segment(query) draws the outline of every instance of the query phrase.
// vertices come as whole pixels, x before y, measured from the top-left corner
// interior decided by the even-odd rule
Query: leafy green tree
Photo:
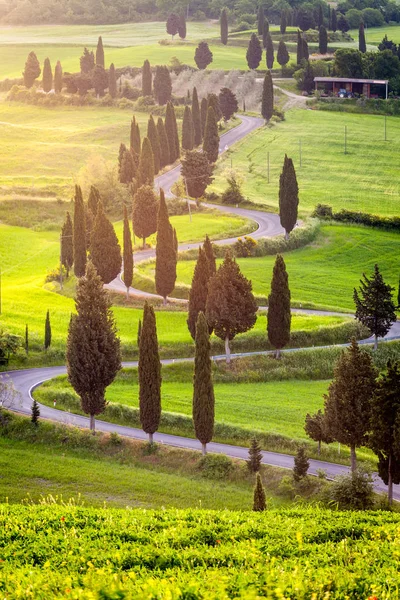
[[[258,308],[252,292],[252,284],[241,272],[235,260],[228,253],[215,275],[210,279],[209,284],[206,313],[208,322],[213,328],[215,333],[220,339],[225,341],[226,362],[230,364],[230,341],[239,333],[244,333],[253,327],[256,321],[256,315]]]
[[[261,464],[262,460],[262,451],[259,443],[256,437],[252,437],[250,446],[248,454],[250,456],[246,462],[248,469],[251,473],[256,473],[260,471]]]
[[[339,18],[337,20],[337,27],[343,34],[347,32],[350,28],[349,24],[347,20],[343,14],[339,14]]]
[[[202,197],[207,187],[213,180],[212,176],[214,165],[209,160],[207,154],[195,150],[185,152],[182,162],[181,174],[186,183],[188,193],[190,197],[198,199],[198,198]]]
[[[285,42],[281,39],[278,46],[277,57],[277,61],[281,66],[282,68],[288,63],[290,58]]]
[[[89,51],[85,46],[83,54],[80,58],[80,69],[82,73],[88,74],[92,72],[95,66],[95,60],[93,51]]]
[[[153,156],[154,164],[154,174],[157,175],[160,170],[161,151],[157,128],[152,115],[150,115],[148,122],[147,136],[150,142]]]
[[[184,111],[182,127],[182,150],[192,150],[194,145],[194,127],[193,123],[192,114],[189,106],[186,104]]]
[[[280,32],[283,36],[286,32],[287,24],[287,18],[286,11],[284,8],[281,12],[280,23]]]
[[[57,94],[62,92],[63,85],[63,74],[62,67],[60,61],[57,61],[54,74],[54,89]]]
[[[85,273],[87,256],[86,251],[86,232],[85,213],[82,192],[80,186],[75,186],[74,211],[73,228],[74,226],[73,235],[73,255],[74,273],[76,277],[82,277]]]
[[[91,234],[90,253],[91,260],[97,271],[98,275],[106,285],[117,277],[121,270],[122,263],[120,246],[112,224],[104,213],[102,202],[100,201],[98,205],[97,213],[93,230]]]
[[[361,20],[359,27],[359,51],[362,53],[366,53],[366,42],[365,35],[364,24]]]
[[[339,48],[335,53],[334,70],[338,77],[358,78],[363,76],[363,72],[362,53],[355,49]]]
[[[105,61],[103,44],[101,35],[100,37],[99,35],[96,51],[96,66],[101,66],[104,70],[105,66]]]
[[[144,185],[139,188],[134,195],[133,200],[133,211],[132,215],[133,225],[133,230],[136,236],[143,239],[143,248],[145,248],[145,239],[157,231],[157,222],[158,202],[152,186]]]
[[[324,54],[323,55],[327,53],[328,45],[328,36],[326,28],[322,24],[319,29],[319,50],[320,54]]]
[[[298,187],[296,175],[292,159],[285,154],[283,169],[280,176],[279,199],[279,212],[281,225],[285,230],[285,240],[289,239],[289,235],[295,226],[297,221],[299,200],[298,195]]]
[[[192,97],[192,115],[194,134],[194,146],[199,146],[202,142],[202,136],[201,117],[197,91],[196,87],[194,87]]]
[[[386,335],[397,318],[395,311],[395,305],[393,301],[392,294],[394,288],[384,282],[382,275],[379,270],[379,266],[375,264],[373,275],[369,279],[364,272],[363,277],[360,281],[360,287],[359,292],[354,288],[353,297],[356,307],[356,319],[369,328],[375,339],[374,348],[376,351],[378,344],[378,338]]]
[[[219,105],[221,110],[222,115],[225,121],[228,121],[238,110],[238,104],[236,96],[228,87],[222,87],[218,97],[219,101]]]
[[[228,18],[227,9],[224,7],[221,12],[220,17],[220,36],[221,42],[223,45],[227,45],[228,41]]]
[[[114,63],[111,63],[109,70],[108,77],[108,87],[109,93],[112,98],[116,98],[117,96],[117,81],[115,68]]]
[[[127,209],[124,204],[123,236],[123,279],[126,287],[127,293],[127,299],[129,299],[129,288],[131,287],[133,279],[133,267],[134,269],[132,242],[130,229]]]
[[[351,467],[353,473],[356,469],[356,448],[365,445],[367,441],[367,435],[370,427],[371,401],[376,388],[376,371],[373,365],[371,357],[367,352],[361,350],[353,337],[350,347],[342,352],[336,364],[334,371],[334,378],[329,387],[328,394],[324,395],[325,401],[325,421],[327,434],[340,443],[348,445],[351,451]]]
[[[33,399],[33,402],[31,408],[31,421],[35,427],[37,427],[39,423],[40,411],[39,405],[36,400],[37,399]]]
[[[49,310],[47,310],[45,324],[44,346],[45,350],[46,350],[50,347],[51,343],[52,334],[51,330],[50,315]]]
[[[269,70],[273,68],[274,60],[274,50],[272,38],[270,32],[268,31],[266,35],[266,61],[267,67]]]
[[[166,25],[166,29],[168,34],[172,36],[172,40],[177,33],[178,33],[180,24],[179,21],[179,17],[176,13],[171,13],[168,17]]]
[[[246,58],[249,69],[257,69],[261,61],[262,55],[262,48],[258,36],[254,33],[252,33],[246,54]]]
[[[298,449],[294,459],[293,475],[293,479],[297,482],[306,476],[309,468],[309,461],[306,455],[304,446],[300,446]]]
[[[149,60],[145,59],[142,69],[142,95],[145,96],[151,96],[152,94],[152,73]]]
[[[139,156],[141,151],[141,140],[139,124],[136,122],[136,118],[133,116],[131,123],[130,134],[130,146],[131,150],[133,149],[135,153]]]
[[[100,200],[101,200],[99,191],[96,186],[92,185],[91,184],[88,200],[88,207],[91,211],[94,217],[96,217],[98,205]]]
[[[209,330],[207,321],[203,312],[199,312],[196,325],[195,342],[194,376],[193,385],[193,420],[196,437],[201,442],[203,455],[206,455],[206,445],[212,440],[214,429],[214,423],[215,403],[210,352]]]
[[[217,271],[216,263],[216,259],[213,246],[208,235],[207,234],[205,240],[203,244],[203,249],[205,253],[207,258],[210,275],[210,277],[214,275]]]
[[[157,122],[157,130],[160,148],[160,167],[163,168],[169,164],[170,160],[170,154],[168,138],[167,137],[163,120],[160,116]]]
[[[263,117],[266,121],[270,120],[273,114],[274,103],[274,99],[273,84],[272,79],[271,72],[268,70],[264,78],[263,89],[262,93],[261,106],[261,113]]]
[[[27,60],[25,64],[25,68],[23,74],[24,83],[25,87],[30,88],[32,87],[36,79],[40,76],[41,72],[40,64],[34,51],[29,53]]]
[[[263,48],[266,49],[267,47],[267,36],[269,32],[269,22],[267,18],[265,17],[264,16],[263,25],[262,36],[263,44]]]
[[[157,430],[159,426],[161,415],[161,364],[159,355],[156,322],[154,310],[152,306],[145,302],[143,316],[143,322],[140,336],[138,369],[139,389],[139,399],[140,421],[143,429],[149,436],[149,443],[153,444],[153,435]]]
[[[210,273],[208,264],[208,260],[204,250],[199,246],[199,252],[192,280],[191,287],[189,292],[188,311],[187,325],[192,338],[195,339],[196,333],[196,327],[198,316],[200,312],[205,313],[208,293],[208,285],[210,277]]]
[[[256,478],[256,482],[254,490],[253,503],[253,511],[257,512],[261,512],[266,510],[266,499],[265,490],[263,486],[261,477],[260,473],[257,473]]]
[[[139,164],[137,175],[139,185],[154,185],[154,172],[155,174],[154,159],[151,144],[149,139],[145,137],[142,144],[142,150],[140,155]]]
[[[166,304],[167,298],[174,290],[176,278],[177,254],[175,249],[174,232],[169,220],[168,209],[166,204],[165,197],[163,190],[161,188],[160,195],[157,223],[156,258],[155,271],[155,284],[157,293],[163,297],[163,303]]]
[[[219,152],[219,138],[217,121],[215,115],[215,113],[212,107],[209,107],[207,113],[207,118],[204,133],[203,146],[203,150],[207,155],[208,160],[212,163],[214,163],[217,161]]]
[[[272,346],[276,349],[275,353],[275,357],[279,359],[281,349],[285,347],[290,339],[291,318],[290,299],[290,291],[288,281],[288,277],[284,260],[282,256],[278,254],[275,262],[271,284],[271,291],[268,300],[267,325],[268,338]]]
[[[164,105],[171,101],[172,93],[172,85],[171,80],[170,73],[167,66],[156,66],[156,69],[153,84],[153,90],[154,96],[157,101],[159,105]]]
[[[257,31],[258,35],[262,35],[264,22],[264,9],[262,5],[259,5],[257,13]]]
[[[310,438],[318,443],[318,456],[321,452],[321,443],[323,442],[329,444],[335,440],[328,434],[324,415],[321,410],[317,410],[319,411],[313,415],[307,413],[305,421],[305,426],[304,428],[306,433]]]
[[[185,15],[182,13],[179,17],[178,32],[179,36],[181,39],[185,39],[187,34],[187,30],[186,21]]]
[[[213,59],[213,54],[210,50],[207,42],[202,41],[198,45],[195,51],[194,61],[199,69],[205,69],[208,65],[212,63]]]
[[[61,230],[61,262],[66,270],[66,275],[68,279],[69,273],[71,268],[73,264],[73,255],[74,251],[73,240],[73,226],[69,211],[68,213],[67,211],[65,220]]]
[[[207,120],[208,104],[207,98],[203,97],[200,104],[201,125],[202,131],[202,136],[204,139],[204,133],[206,121]]]
[[[43,91],[47,93],[51,91],[53,86],[53,76],[50,61],[47,57],[44,62],[43,69],[43,74],[42,85]]]
[[[95,428],[95,416],[103,412],[106,406],[105,393],[106,388],[112,383],[121,367],[120,348],[120,342],[116,333],[116,325],[107,291],[103,289],[103,283],[90,260],[87,265],[85,276],[78,281],[75,301],[77,314],[72,316],[69,326],[66,355],[68,376],[70,383],[81,399],[82,410],[90,416],[90,429],[94,434]]]

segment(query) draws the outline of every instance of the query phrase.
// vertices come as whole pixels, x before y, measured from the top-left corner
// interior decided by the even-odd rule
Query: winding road
[[[6,373],[12,381],[20,396],[20,402],[12,409],[27,415],[31,415],[32,391],[46,380],[66,373],[66,367],[46,367],[33,369],[10,371]],[[251,236],[255,238],[270,237],[283,233],[278,215],[269,213],[238,208],[214,206],[211,208],[253,219],[259,227]],[[220,142],[220,153],[264,124],[264,120],[255,117],[241,116],[242,123],[222,136]],[[41,418],[85,428],[89,427],[89,418],[61,411],[55,408],[40,405]],[[155,442],[177,447],[195,450],[200,450],[201,446],[197,440],[168,434],[157,433],[153,436]],[[127,437],[146,440],[147,436],[142,430],[113,424],[100,420],[96,420],[96,429],[103,432],[114,432]],[[309,472],[315,476],[322,469],[330,479],[349,471],[348,467],[328,462],[311,459]],[[209,452],[224,454],[233,458],[248,459],[248,448],[217,443],[211,443],[207,446]],[[262,463],[292,470],[294,460],[293,456],[279,453],[263,451]],[[172,196],[171,188],[180,176],[180,164],[173,169],[157,178],[156,185],[163,188],[168,198]],[[155,253],[154,248],[135,253],[134,258],[136,263],[154,257]],[[126,288],[121,279],[117,278],[107,287],[115,291],[125,292]],[[373,481],[376,491],[386,492],[387,488],[376,473]],[[395,324],[387,337],[391,339],[400,338],[400,324]],[[146,297],[155,295],[131,288],[130,294]],[[199,243],[179,245],[180,251],[198,247]],[[194,359],[169,359],[161,361],[164,364],[187,361]],[[297,311],[314,314],[341,314],[296,309]],[[395,499],[400,501],[400,486],[396,485],[393,494]],[[237,240],[237,237],[218,241],[217,244],[229,244]],[[137,362],[123,363],[124,368],[137,366]],[[263,351],[249,354],[264,354]]]

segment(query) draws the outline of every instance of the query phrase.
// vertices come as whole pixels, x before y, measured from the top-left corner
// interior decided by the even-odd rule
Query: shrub
[[[332,207],[328,205],[318,203],[312,214],[312,217],[319,218],[326,218],[330,219],[333,218],[333,214]]]
[[[204,477],[212,479],[223,479],[227,478],[233,469],[233,465],[232,460],[228,457],[224,455],[214,454],[208,454],[201,458],[198,464],[198,467],[202,473]]]
[[[331,503],[337,504],[338,508],[342,510],[364,510],[371,509],[374,503],[373,496],[373,481],[371,475],[367,473],[358,470],[354,473],[350,473],[337,477],[329,489],[329,498]]]
[[[60,271],[60,267],[58,266],[48,272],[45,279],[45,283],[53,282],[53,281],[61,283]],[[63,282],[66,278],[66,270],[64,266],[62,266],[61,271]]]
[[[240,238],[234,243],[233,248],[235,256],[238,257],[245,258],[243,257],[255,256],[255,250],[257,246],[257,242],[252,237],[248,236],[244,236],[244,239]]]
[[[221,197],[221,202],[225,204],[236,205],[240,204],[245,201],[245,199],[241,191],[240,183],[237,178],[233,174],[228,179],[228,187],[223,193]]]

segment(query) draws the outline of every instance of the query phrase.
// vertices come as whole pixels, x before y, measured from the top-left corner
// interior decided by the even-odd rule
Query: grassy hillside
[[[397,25],[386,25],[382,27],[372,27],[365,30],[365,34],[366,40],[368,44],[373,44],[377,45],[381,42],[385,35],[387,35],[388,39],[396,43],[400,43],[400,27],[397,23]],[[358,40],[358,29],[355,29],[348,32],[355,40]]]
[[[309,509],[272,510],[262,514],[232,512],[182,511],[125,511],[114,509],[93,509],[70,506],[33,506],[17,507],[2,505],[0,511],[2,558],[0,582],[9,600],[29,594],[39,600],[51,597],[92,598],[115,598],[175,600],[206,598],[212,600],[270,598],[314,599],[371,598],[398,598],[398,548],[400,541],[400,516],[390,513],[343,513],[313,508]]]

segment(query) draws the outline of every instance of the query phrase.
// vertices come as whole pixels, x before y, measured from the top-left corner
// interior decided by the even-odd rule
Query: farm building
[[[388,95],[388,80],[357,79],[333,77],[314,77],[315,89],[321,91],[326,94],[345,98],[363,95],[368,98],[383,98],[387,99]]]

